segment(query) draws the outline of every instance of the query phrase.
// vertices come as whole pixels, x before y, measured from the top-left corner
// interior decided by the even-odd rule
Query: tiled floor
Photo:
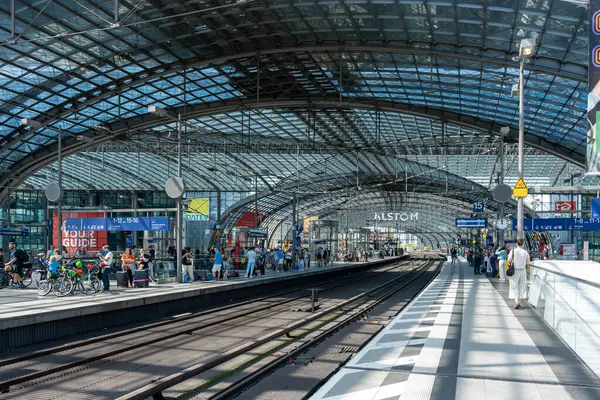
[[[447,266],[431,285],[424,291],[375,338],[352,359],[313,396],[312,400],[470,399],[476,400],[495,399],[600,399],[600,381],[594,374],[584,374],[577,382],[573,382],[555,366],[556,354],[551,357],[539,342],[554,335],[543,323],[536,325],[535,332],[525,330],[522,323],[525,315],[536,318],[532,309],[513,310],[503,296],[507,294],[501,285],[508,283],[493,283],[483,275],[475,275],[463,259],[458,267]],[[568,349],[563,352],[561,363],[587,369]],[[536,337],[537,345],[531,336]]]

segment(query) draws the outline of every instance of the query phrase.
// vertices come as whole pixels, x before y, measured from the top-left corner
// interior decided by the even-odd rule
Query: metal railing
[[[600,284],[564,273],[529,263],[530,287],[528,302],[536,312],[591,369],[600,377]]]

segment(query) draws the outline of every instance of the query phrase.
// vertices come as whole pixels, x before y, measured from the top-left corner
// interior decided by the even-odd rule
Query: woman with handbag
[[[527,297],[527,278],[526,267],[527,263],[530,259],[529,253],[523,247],[523,239],[517,239],[517,247],[511,251],[508,258],[508,262],[511,264],[507,271],[507,275],[510,276],[509,283],[510,283],[509,298],[516,300],[514,308],[517,309],[521,308],[520,300]]]

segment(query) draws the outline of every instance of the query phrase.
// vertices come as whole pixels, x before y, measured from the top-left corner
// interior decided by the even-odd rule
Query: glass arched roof
[[[276,188],[291,177],[294,162],[276,164],[273,151],[254,151],[256,164],[249,163],[247,147],[295,146],[302,157],[294,157],[308,179],[331,175],[329,186],[335,186],[335,176],[352,174],[389,176],[414,167],[444,170],[446,176],[460,175],[487,188],[496,162],[498,128],[510,125],[509,143],[516,138],[518,106],[510,91],[518,76],[518,43],[523,38],[536,38],[537,48],[526,68],[526,107],[525,124],[528,153],[526,171],[542,183],[559,182],[562,175],[584,164],[587,132],[586,111],[588,46],[586,2],[579,1],[510,0],[437,2],[370,0],[315,2],[268,0],[237,5],[225,0],[140,2],[118,1],[88,1],[31,3],[16,0],[15,32],[11,32],[11,2],[0,3],[0,201],[22,182],[37,188],[50,178],[56,157],[57,130],[61,131],[67,161],[65,183],[74,187],[111,188],[118,177],[139,173],[140,184],[160,188],[176,162],[172,153],[152,151],[152,138],[167,149],[174,125],[170,121],[148,114],[148,105],[160,106],[203,129],[184,135],[191,142],[184,173],[198,187],[254,189],[247,175],[261,175],[260,190]],[[103,177],[90,182],[85,176],[103,160],[108,164]],[[41,129],[20,126],[22,117],[41,122]],[[353,152],[358,149],[366,154],[357,162]],[[292,150],[280,152],[294,159]],[[507,168],[514,172],[510,155]],[[191,146],[207,146],[203,152]]]

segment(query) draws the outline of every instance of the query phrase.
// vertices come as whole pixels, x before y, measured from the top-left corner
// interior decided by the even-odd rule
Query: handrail
[[[568,278],[587,285],[600,289],[600,284],[580,278],[569,275],[566,274],[561,272],[549,269],[539,266],[532,264],[527,264],[528,267],[536,268],[544,271],[558,275],[563,277]]]

